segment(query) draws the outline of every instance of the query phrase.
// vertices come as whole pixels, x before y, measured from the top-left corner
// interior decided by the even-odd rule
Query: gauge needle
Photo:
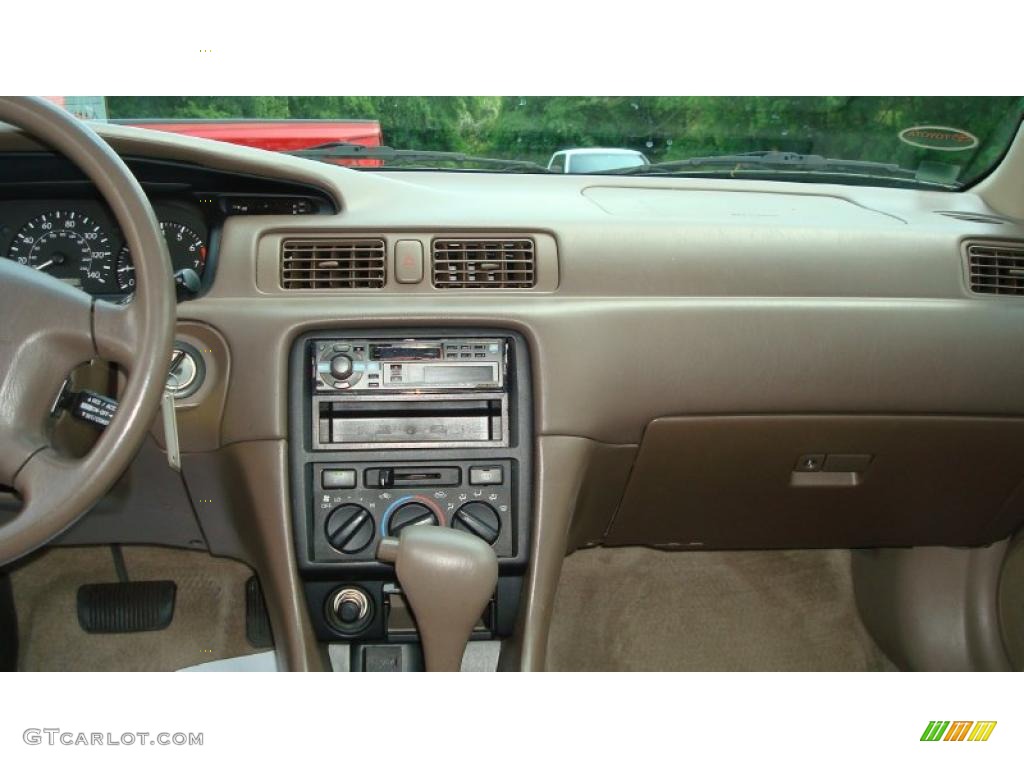
[[[51,259],[39,265],[34,265],[34,269],[41,271],[46,269],[55,264],[59,265],[65,263],[66,257],[61,253],[55,253]]]

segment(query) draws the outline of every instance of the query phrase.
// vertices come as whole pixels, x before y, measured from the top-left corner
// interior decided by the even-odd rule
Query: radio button
[[[469,473],[469,480],[471,485],[497,485],[503,483],[503,467],[471,467]]]
[[[348,355],[340,354],[331,358],[330,363],[330,369],[331,375],[338,379],[346,379],[353,373],[353,365],[352,360]]]
[[[323,489],[327,490],[332,489],[351,489],[356,487],[356,470],[352,469],[326,469],[322,471],[321,481]]]

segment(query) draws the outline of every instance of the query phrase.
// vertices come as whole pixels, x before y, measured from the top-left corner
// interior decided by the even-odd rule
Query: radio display
[[[370,344],[370,360],[430,360],[441,359],[441,345],[406,346],[387,344]]]
[[[474,365],[468,366],[432,365],[424,367],[424,381],[428,384],[440,384],[462,382],[493,382],[495,378],[494,366],[478,366]]]

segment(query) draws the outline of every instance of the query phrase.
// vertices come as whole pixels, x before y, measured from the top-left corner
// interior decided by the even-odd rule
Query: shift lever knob
[[[432,526],[410,526],[402,529],[399,538],[386,538],[381,541],[377,555],[380,560],[395,563],[397,578],[416,620],[424,652],[427,671],[459,671],[465,650],[473,629],[495,590],[498,572],[497,558],[489,545],[476,536],[457,530]]]

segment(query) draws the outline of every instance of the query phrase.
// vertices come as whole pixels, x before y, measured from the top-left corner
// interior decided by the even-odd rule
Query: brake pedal
[[[115,583],[99,583],[82,585],[77,591],[77,610],[79,624],[85,632],[96,634],[145,632],[165,629],[173,620],[177,584],[173,581],[124,581]]]

